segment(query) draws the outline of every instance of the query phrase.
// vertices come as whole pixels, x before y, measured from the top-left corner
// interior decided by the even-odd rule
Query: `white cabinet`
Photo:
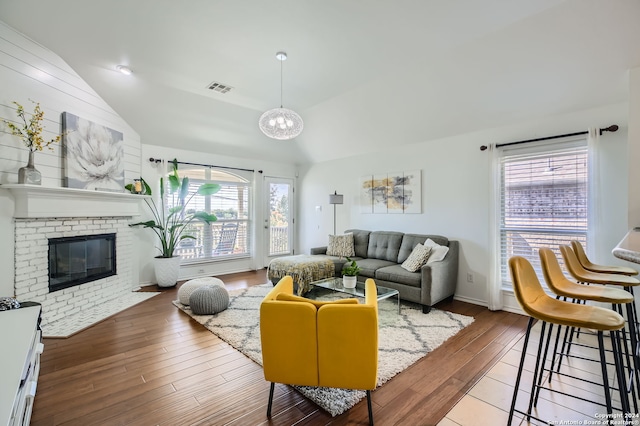
[[[0,364],[2,368],[0,384],[0,425],[29,425],[40,367],[40,355],[44,350],[39,324],[41,309],[40,305],[28,306],[24,304],[22,308],[0,312]]]

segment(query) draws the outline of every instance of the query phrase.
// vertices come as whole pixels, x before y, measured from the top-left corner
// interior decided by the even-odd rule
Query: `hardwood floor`
[[[264,380],[260,367],[170,304],[177,298],[177,289],[162,289],[162,294],[113,316],[67,339],[46,339],[31,425],[230,425],[327,425],[368,424],[366,400],[334,419],[288,386],[277,384],[271,422],[266,417],[269,383]],[[452,300],[436,306],[441,309],[473,316],[474,323],[372,393],[374,418],[377,425],[436,425],[493,364],[502,357],[525,331],[526,317],[500,311],[492,312],[483,307]],[[266,282],[266,270],[221,276],[229,291]],[[146,287],[146,291],[156,291],[157,287]]]

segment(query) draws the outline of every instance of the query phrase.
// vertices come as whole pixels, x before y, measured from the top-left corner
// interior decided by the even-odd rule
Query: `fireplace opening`
[[[53,292],[117,274],[116,273],[116,254],[115,243],[116,233],[104,234],[57,238],[48,239],[49,249],[49,291]]]

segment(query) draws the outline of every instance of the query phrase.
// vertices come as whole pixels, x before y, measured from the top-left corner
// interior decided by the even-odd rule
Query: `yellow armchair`
[[[332,302],[318,302],[293,295],[293,279],[289,276],[284,276],[265,297],[260,307],[260,328],[264,375],[266,380],[271,382],[267,415],[270,418],[275,383],[306,386],[316,386],[366,390],[370,423],[373,424],[370,390],[375,389],[377,381],[378,347],[378,312],[376,284],[371,278],[366,281],[365,303],[360,304],[357,299],[344,299]]]

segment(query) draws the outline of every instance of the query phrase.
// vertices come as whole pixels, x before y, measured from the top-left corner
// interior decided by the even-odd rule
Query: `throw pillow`
[[[449,247],[440,245],[434,242],[430,238],[425,241],[424,245],[432,248],[432,252],[426,264],[430,264],[435,262],[442,261],[445,257],[449,250]]]
[[[352,233],[348,233],[343,235],[329,235],[329,242],[326,253],[327,255],[345,257],[350,257],[355,256],[354,242],[354,238]]]
[[[427,261],[432,251],[432,247],[427,247],[422,245],[418,243],[414,248],[412,252],[406,260],[402,263],[401,267],[405,269],[410,272],[415,272],[419,270]]]

